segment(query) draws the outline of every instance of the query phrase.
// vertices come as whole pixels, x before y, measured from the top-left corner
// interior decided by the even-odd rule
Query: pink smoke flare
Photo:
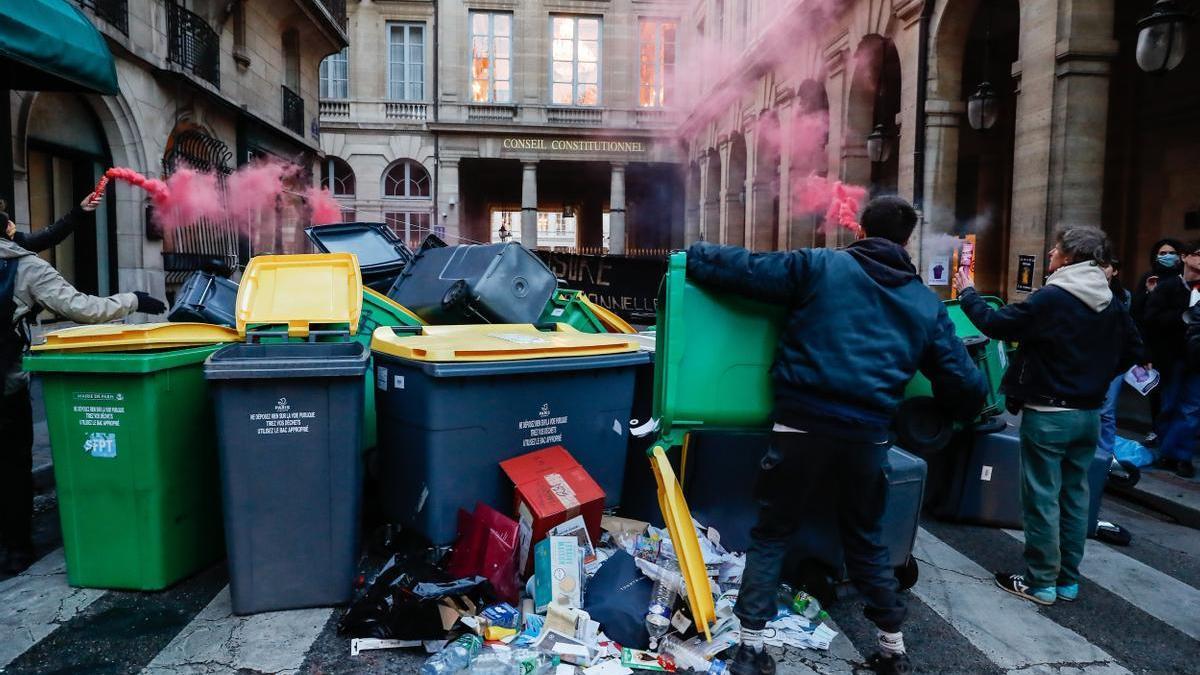
[[[316,225],[340,222],[341,218],[341,207],[333,198],[329,190],[325,188],[309,187],[304,193],[311,211],[311,223]]]

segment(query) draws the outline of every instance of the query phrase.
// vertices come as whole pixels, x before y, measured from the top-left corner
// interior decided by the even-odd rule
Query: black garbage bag
[[[352,603],[338,622],[338,634],[344,637],[413,640],[432,640],[444,638],[446,634],[439,607],[446,598],[465,598],[479,608],[493,602],[495,598],[491,585],[484,577],[472,577],[461,579],[446,579],[444,573],[405,556],[395,555],[384,565],[376,576],[368,582],[364,593]]]
[[[604,562],[587,584],[584,608],[594,620],[600,623],[606,635],[624,647],[647,649],[649,638],[645,625],[645,617],[653,590],[654,582],[637,568],[634,558],[623,551],[618,551]]]

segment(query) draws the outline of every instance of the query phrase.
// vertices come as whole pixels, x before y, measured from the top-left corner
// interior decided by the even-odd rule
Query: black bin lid
[[[352,253],[357,256],[361,270],[366,275],[397,272],[412,259],[413,253],[392,231],[386,224],[375,222],[354,222],[311,226],[305,229],[306,236],[323,253]]]

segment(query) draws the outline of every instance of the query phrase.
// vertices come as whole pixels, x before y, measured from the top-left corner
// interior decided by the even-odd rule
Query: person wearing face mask
[[[1187,357],[1187,324],[1185,318],[1193,307],[1200,303],[1200,241],[1187,246],[1180,247],[1183,263],[1182,275],[1159,281],[1147,298],[1144,322],[1162,343],[1162,362],[1157,364],[1164,377],[1159,387],[1162,391],[1162,411],[1158,421],[1158,429],[1161,439],[1156,467],[1172,471],[1181,477],[1190,478],[1196,476],[1192,460],[1200,427],[1200,373],[1189,365]]]
[[[1114,296],[1103,268],[1111,257],[1106,235],[1097,227],[1073,226],[1060,231],[1050,255],[1046,284],[1023,301],[994,309],[975,291],[967,274],[961,271],[956,279],[962,309],[973,324],[987,337],[1019,343],[1001,386],[1011,409],[1020,405],[1021,500],[1025,535],[1025,571],[996,573],[995,582],[1002,590],[1041,605],[1076,600],[1089,522],[1089,474],[1099,439],[1101,410],[1112,379],[1143,359],[1141,339],[1128,312]]]
[[[6,550],[1,571],[16,575],[33,563],[32,526],[32,461],[33,423],[28,374],[22,371],[22,357],[30,342],[30,321],[43,308],[77,323],[101,323],[123,318],[136,311],[151,315],[162,313],[167,308],[163,302],[143,292],[122,293],[107,297],[90,296],[77,290],[49,263],[14,240],[14,231],[6,224],[0,231],[0,376],[4,385],[0,402],[0,449],[0,541]],[[101,200],[88,197],[68,218],[77,220],[79,210],[94,210]],[[62,227],[52,237],[33,241],[34,246],[53,245],[52,240],[63,232]]]
[[[1171,335],[1159,335],[1156,330],[1145,322],[1146,307],[1150,292],[1161,282],[1180,276],[1183,266],[1180,252],[1184,247],[1181,241],[1171,238],[1164,238],[1155,243],[1150,250],[1151,269],[1142,275],[1134,289],[1130,311],[1145,341],[1148,356],[1159,368],[1163,377],[1167,378],[1170,374],[1165,366],[1174,358],[1176,352]],[[1162,394],[1164,382],[1147,396],[1153,423],[1151,432],[1142,442],[1148,447],[1155,447],[1160,436],[1158,421],[1162,413]]]

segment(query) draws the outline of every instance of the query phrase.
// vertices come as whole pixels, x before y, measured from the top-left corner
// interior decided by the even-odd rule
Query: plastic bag
[[[498,598],[515,605],[519,599],[519,584],[517,576],[518,523],[483,503],[478,503],[473,514],[460,510],[458,517],[458,539],[448,567],[448,572],[453,576],[481,575],[490,581]]]
[[[1153,463],[1154,457],[1151,451],[1138,442],[1118,436],[1114,439],[1113,452],[1118,461],[1128,462],[1138,467],[1144,467]]]

